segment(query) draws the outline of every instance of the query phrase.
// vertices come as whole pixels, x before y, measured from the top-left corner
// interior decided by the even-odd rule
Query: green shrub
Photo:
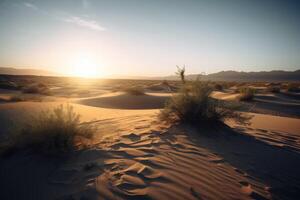
[[[161,115],[162,119],[174,121],[185,122],[197,125],[206,125],[213,124],[224,121],[224,119],[228,118],[232,118],[236,119],[241,122],[243,120],[241,114],[234,112],[233,107],[226,106],[224,102],[217,100],[211,98],[210,96],[212,89],[209,85],[209,83],[203,83],[199,81],[195,81],[183,85],[178,94],[174,95],[166,104],[164,109],[162,110]]]
[[[79,141],[92,138],[95,128],[90,125],[80,123],[80,116],[74,112],[73,107],[69,105],[65,106],[61,105],[51,110],[43,111],[35,117],[32,118],[29,123],[24,126],[21,130],[15,133],[10,135],[7,140],[3,141],[0,147],[1,152],[4,153],[22,149],[30,149],[35,151],[41,153],[48,155],[56,155],[78,149],[79,148],[77,142],[82,144],[84,143]]]
[[[249,101],[253,99],[256,92],[256,90],[252,88],[246,87],[241,87],[243,88],[239,88],[239,94],[240,92],[239,99],[241,101]]]

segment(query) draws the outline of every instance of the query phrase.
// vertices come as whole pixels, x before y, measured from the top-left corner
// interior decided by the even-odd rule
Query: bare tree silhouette
[[[182,83],[185,84],[185,64],[181,69],[179,66],[175,66],[177,67],[177,71],[176,74],[180,76]]]

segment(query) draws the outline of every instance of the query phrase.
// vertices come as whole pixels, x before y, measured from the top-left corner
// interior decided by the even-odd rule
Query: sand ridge
[[[0,105],[0,118],[7,121],[1,125],[3,133],[10,128],[10,119],[19,124],[29,119],[29,115],[34,115],[42,110],[52,108],[62,103],[69,102],[81,116],[83,123],[89,123],[99,127],[92,142],[93,149],[76,152],[65,158],[49,159],[24,151],[5,160],[0,160],[0,186],[3,190],[0,195],[0,199],[170,199],[294,199],[298,196],[300,175],[298,169],[300,165],[299,149],[300,145],[299,119],[294,118],[273,116],[263,114],[247,113],[253,116],[251,125],[239,125],[229,121],[225,127],[214,126],[209,129],[198,129],[188,126],[172,125],[162,122],[158,117],[159,109],[147,109],[143,107],[146,103],[141,101],[142,108],[137,109],[103,108],[99,106],[92,106],[77,104],[92,98],[86,98],[60,102],[28,102],[8,103]],[[115,98],[133,102],[136,96],[127,96],[123,94],[107,94],[96,98],[97,103],[101,98]],[[155,94],[148,94],[145,98],[155,99]],[[168,98],[168,95],[159,94],[159,98]]]

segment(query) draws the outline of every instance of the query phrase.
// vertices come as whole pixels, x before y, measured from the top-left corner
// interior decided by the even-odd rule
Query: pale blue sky
[[[300,68],[300,5],[297,1],[241,0],[172,0],[106,0],[29,0],[25,1],[17,0],[0,0],[0,66],[40,68],[69,74],[75,70],[75,64],[84,62],[81,66],[93,65],[100,75],[141,75],[152,76],[173,74],[176,65],[187,65],[187,73],[198,73],[203,72],[210,73],[225,70],[254,71],[283,69],[288,70],[295,70]]]

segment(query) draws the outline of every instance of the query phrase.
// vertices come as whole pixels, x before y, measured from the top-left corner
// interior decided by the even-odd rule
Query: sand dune
[[[10,197],[14,199],[26,197],[30,199],[66,199],[71,198],[78,199],[82,198],[95,199],[223,199],[251,199],[252,197],[269,198],[270,194],[267,186],[226,163],[223,158],[200,146],[196,135],[189,135],[189,131],[176,127],[172,128],[157,122],[154,113],[143,114],[145,115],[130,115],[104,119],[93,121],[100,127],[99,136],[95,142],[97,149],[81,152],[66,159],[63,163],[56,160],[46,161],[39,157],[23,154],[21,160],[17,157],[12,157],[1,166],[1,187],[6,189],[1,197]],[[22,191],[12,194],[16,188],[23,187]],[[8,177],[4,174],[15,174]],[[86,167],[88,163],[91,167]]]
[[[240,125],[230,121],[225,122],[230,126],[215,126],[208,129],[196,129],[189,126],[170,125],[161,122],[157,116],[159,109],[149,109],[159,107],[169,98],[170,94],[150,94],[142,96],[136,96],[119,93],[107,93],[94,98],[71,99],[69,103],[74,106],[75,111],[81,115],[84,123],[90,123],[98,127],[97,132],[93,141],[94,148],[87,150],[75,152],[66,157],[46,158],[25,151],[4,159],[0,159],[0,199],[140,199],[295,199],[299,198],[300,162],[300,119],[253,113],[247,113],[253,116],[250,125]],[[67,101],[53,102],[24,102],[0,104],[1,135],[5,135],[11,129],[14,124],[20,125],[42,110],[52,108]],[[226,98],[226,94],[218,93],[222,96]],[[276,96],[270,100],[279,100]]]
[[[246,126],[241,126],[233,122],[228,122],[229,125],[239,131],[241,131],[246,134],[250,135],[261,141],[296,152],[300,152],[300,120],[298,119],[268,115],[254,113],[250,113],[253,117],[250,125]]]
[[[168,96],[164,95],[154,95],[150,94],[142,95],[118,94],[119,95],[110,96],[95,98],[89,98],[77,101],[76,103],[77,103],[90,106],[107,108],[120,109],[154,109],[163,108],[163,107],[165,103],[168,98]]]
[[[268,114],[292,117],[300,117],[300,99],[283,94],[263,94],[259,93],[261,94],[256,94],[253,100],[254,101],[246,102],[238,102],[240,103],[237,103],[241,105],[240,110],[242,111],[253,112],[257,113]],[[217,99],[226,101],[237,102],[239,94],[234,93],[230,92],[222,92],[216,91],[212,93],[212,97]]]

